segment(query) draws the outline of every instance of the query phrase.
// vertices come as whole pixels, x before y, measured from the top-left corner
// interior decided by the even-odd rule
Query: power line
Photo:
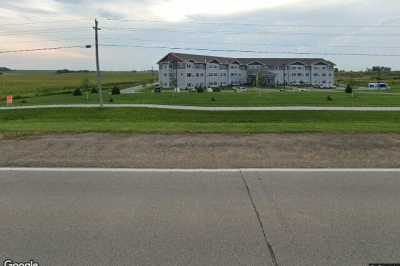
[[[81,48],[91,48],[91,45],[76,45],[72,46],[64,46],[45,48],[28,49],[12,50],[8,50],[0,51],[0,54],[11,53],[29,52],[42,51],[59,50],[64,49]]]
[[[349,24],[272,24],[250,23],[224,22],[219,22],[213,21],[209,22],[189,21],[182,21],[177,23],[170,23],[173,24],[189,24],[212,25],[221,25],[244,26],[248,26],[271,27],[295,27],[318,28],[375,28],[396,28],[400,27],[400,25],[395,25],[391,24],[391,25],[386,24],[378,25],[365,25],[359,24],[361,25]],[[130,22],[153,23],[162,23],[164,24],[169,22],[162,20],[152,20],[130,19],[105,18],[104,19],[109,21]]]
[[[353,34],[333,33],[311,32],[305,32],[271,31],[255,31],[251,32],[247,31],[231,31],[227,30],[219,31],[218,30],[212,31],[205,31],[201,30],[197,31],[193,30],[179,30],[175,29],[175,30],[170,29],[158,28],[132,28],[110,27],[103,27],[103,29],[110,31],[125,31],[129,32],[146,31],[151,31],[174,32],[178,33],[201,34],[225,34],[232,35],[255,34],[278,35],[291,35],[322,36],[341,36],[358,37],[365,36],[372,37],[377,36],[396,37],[400,37],[400,34],[387,33],[367,34]]]
[[[181,47],[159,46],[132,45],[110,44],[102,44],[99,46],[108,47],[134,47],[138,48],[161,49],[180,50],[189,51],[193,51],[224,52],[248,53],[263,54],[280,54],[303,55],[310,55],[333,56],[361,56],[382,57],[400,57],[400,54],[389,54],[367,53],[343,53],[321,52],[304,52],[282,51],[267,51],[251,50],[229,49],[215,49],[203,48]]]
[[[48,21],[50,20],[42,21],[33,21],[22,23],[12,23],[0,24],[0,27],[18,26],[22,26],[38,24],[44,24],[55,23],[74,22],[78,22],[89,21],[86,19],[80,19],[76,18],[78,19],[72,19],[58,20]]]
[[[206,41],[207,44],[220,45],[238,45],[261,46],[265,46],[274,47],[278,46],[289,47],[299,47],[299,45],[293,44],[283,44],[261,43],[255,43],[236,41],[238,42],[212,42]],[[118,39],[111,37],[106,37],[102,39],[113,41],[127,41],[150,42],[170,42],[172,41],[176,43],[181,43],[185,44],[193,41],[179,41],[175,40],[157,39],[144,39],[138,38],[124,39],[118,38]],[[349,45],[331,45],[327,44],[326,46],[330,47],[347,48],[355,48],[376,49],[400,49],[400,46],[371,46]],[[302,44],[301,48],[311,47],[313,46],[303,46]],[[200,42],[197,40],[192,40],[198,43]]]
[[[55,34],[69,32],[75,33],[76,32],[80,32],[89,31],[89,29],[85,29],[79,28],[81,29],[71,28],[60,28],[58,29],[42,29],[37,31],[33,30],[15,31],[9,32],[5,32],[6,34],[1,33],[1,37],[6,36],[11,36],[30,35],[34,35],[34,36],[38,35]]]

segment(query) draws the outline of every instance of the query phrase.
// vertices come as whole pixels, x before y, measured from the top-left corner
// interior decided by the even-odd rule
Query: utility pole
[[[96,74],[97,88],[99,95],[99,99],[100,107],[103,108],[103,97],[102,84],[99,59],[99,54],[98,35],[98,31],[101,30],[98,26],[98,21],[99,20],[95,19],[95,27],[92,28],[95,30],[95,39],[96,57]]]

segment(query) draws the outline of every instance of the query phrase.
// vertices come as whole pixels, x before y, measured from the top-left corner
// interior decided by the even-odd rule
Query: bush
[[[327,101],[333,101],[333,99],[329,94],[327,97]]]
[[[110,104],[111,103],[114,101],[112,97],[109,99]]]
[[[214,93],[215,92],[220,92],[221,90],[221,88],[217,87],[212,89]]]
[[[196,88],[197,93],[203,93],[204,92],[204,88],[198,87],[200,88]]]
[[[114,95],[119,95],[120,93],[120,89],[117,87],[115,85],[112,89],[112,90],[111,94]]]
[[[213,96],[211,99],[212,102],[215,102],[216,100]]]
[[[98,92],[96,87],[93,87],[91,90],[91,94],[97,94]]]
[[[82,96],[82,92],[80,88],[76,88],[73,92],[73,96]]]
[[[347,85],[345,91],[345,92],[350,94],[351,93],[353,92],[353,89],[351,85]]]

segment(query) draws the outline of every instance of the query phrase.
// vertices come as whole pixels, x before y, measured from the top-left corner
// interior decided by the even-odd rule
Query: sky
[[[374,65],[384,65],[400,71],[400,0],[394,0],[209,0],[96,0],[0,0],[0,66],[18,69],[95,69],[94,49],[75,48],[35,52],[1,53],[3,51],[71,46],[82,46],[94,43],[93,19],[98,19],[101,30],[99,34],[101,68],[105,70],[143,70],[157,67],[157,61],[169,52],[179,52],[236,57],[312,57],[323,58],[333,61],[339,69],[352,70],[363,70]]]

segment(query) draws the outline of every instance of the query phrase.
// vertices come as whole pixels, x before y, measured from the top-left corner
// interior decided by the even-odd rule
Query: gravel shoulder
[[[59,135],[44,135],[19,138],[8,138],[0,135],[0,166],[5,167],[110,167],[133,168],[396,168],[400,167],[400,134],[255,134],[249,135],[227,134],[179,134],[173,135],[151,134],[63,134]]]

